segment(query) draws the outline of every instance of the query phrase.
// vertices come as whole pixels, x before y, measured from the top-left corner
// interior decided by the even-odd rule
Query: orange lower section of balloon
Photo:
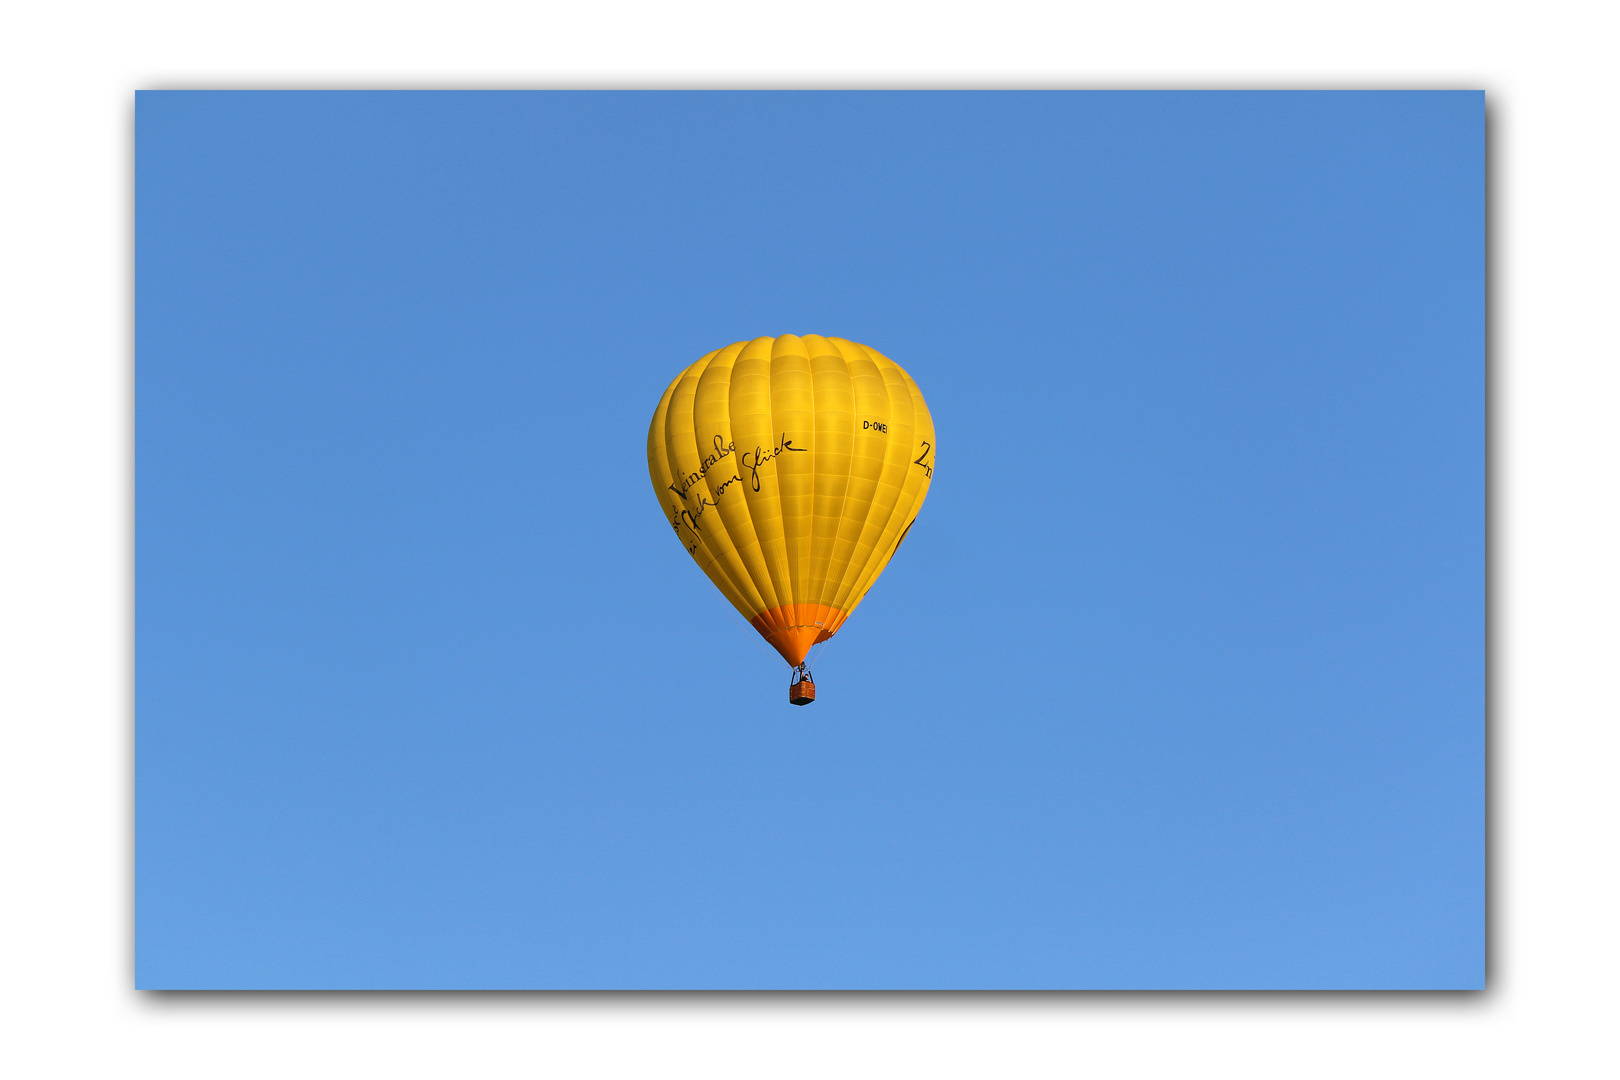
[[[789,664],[796,667],[801,664],[812,646],[833,636],[844,621],[847,614],[834,606],[823,604],[789,604],[770,609],[753,618],[751,622],[756,629],[784,658]]]

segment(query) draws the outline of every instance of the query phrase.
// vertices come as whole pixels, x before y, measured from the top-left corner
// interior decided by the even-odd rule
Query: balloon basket
[[[790,684],[789,693],[790,705],[801,706],[809,704],[815,700],[815,686],[812,680],[810,673],[801,667],[794,669],[794,681]]]

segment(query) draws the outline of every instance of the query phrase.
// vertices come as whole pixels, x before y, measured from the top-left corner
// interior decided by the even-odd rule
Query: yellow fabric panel
[[[818,601],[831,604],[837,595],[863,532],[882,470],[888,441],[889,400],[882,376],[868,354],[854,343],[834,341],[834,346],[843,356],[850,378],[854,407],[853,450],[825,588]]]
[[[695,430],[695,449],[708,468],[702,475],[717,530],[727,537],[735,554],[735,562],[760,598],[763,610],[777,607],[785,601],[777,595],[753,525],[744,490],[730,416],[731,380],[736,360],[742,356],[770,355],[771,339],[747,343],[741,350],[724,349],[710,361],[698,380],[692,404]]]
[[[865,510],[860,538],[844,572],[840,585],[832,600],[834,606],[847,613],[861,598],[854,591],[857,583],[865,577],[865,571],[877,555],[887,551],[897,530],[891,526],[911,461],[915,411],[910,391],[891,360],[865,347],[840,341],[840,347],[846,351],[859,350],[882,383],[887,417],[887,428],[878,480],[869,507]]]
[[[695,404],[698,385],[707,366],[723,359],[730,362],[746,343],[737,343],[688,368],[674,388],[666,415],[665,440],[669,463],[685,508],[694,517],[694,530],[701,536],[704,546],[734,585],[743,602],[742,610],[761,611],[766,607],[715,507],[706,475],[713,469],[730,476],[730,456],[718,456],[710,445],[700,454]]]
[[[792,596],[808,603],[815,474],[814,407],[810,358],[800,338],[785,335],[774,342],[771,364],[771,409],[778,453],[772,460],[782,502],[782,517]]]
[[[667,411],[675,392],[687,373],[683,371],[664,393],[649,429],[648,446],[649,472],[654,486],[665,505],[666,517],[679,540],[703,571],[732,603],[747,617],[751,607],[729,575],[708,549],[700,532],[695,528],[696,519],[678,492],[680,487],[670,468],[666,440]],[[715,354],[710,354],[693,366],[700,370]]]
[[[853,458],[855,426],[854,399],[848,366],[836,347],[822,338],[812,336],[804,339],[811,356],[812,387],[814,404],[814,493],[808,603],[826,603],[830,601],[828,581]]]
[[[917,516],[932,477],[935,432],[926,405],[911,376],[886,356],[844,338],[784,335],[733,344],[697,360],[670,384],[656,409],[648,435],[648,471],[672,532],[719,589],[791,663],[814,641],[832,635],[863,598]]]
[[[851,593],[851,600],[844,609],[846,617],[853,612],[894,554],[919,512],[932,478],[935,455],[935,434],[932,420],[922,395],[909,375],[897,365],[893,366],[912,402],[915,416],[910,461],[891,525],[877,548],[877,557],[869,563]]]
[[[771,467],[777,452],[771,403],[772,339],[758,339],[743,350],[731,367],[728,407],[743,501],[769,584],[770,597],[781,605],[792,597],[792,582],[777,469]]]

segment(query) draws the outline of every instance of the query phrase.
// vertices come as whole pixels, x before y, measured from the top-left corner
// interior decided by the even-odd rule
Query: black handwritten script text
[[[734,442],[726,444],[718,434],[713,439],[714,452],[704,457],[697,472],[689,473],[686,477],[667,486],[685,502],[692,486],[707,475],[710,468],[720,460],[734,452]]]
[[[744,452],[740,458],[741,467],[750,473],[752,491],[759,492],[761,488],[758,472],[759,466],[786,452],[805,452],[805,448],[794,447],[791,440],[784,435],[780,435],[772,450],[764,451],[758,445],[753,452]]]
[[[735,441],[727,443],[717,434],[713,439],[713,452],[702,459],[698,471],[690,473],[678,482],[667,486],[680,500],[671,499],[671,525],[678,535],[683,525],[695,533],[699,531],[699,520],[734,483],[741,483],[741,475],[734,475],[713,489],[713,501],[700,490],[693,491],[698,484],[719,461],[735,453]],[[761,491],[758,473],[759,467],[785,452],[805,452],[805,448],[795,447],[784,432],[769,452],[758,446],[751,452],[745,452],[738,458],[742,468],[750,473],[753,491]],[[695,540],[686,546],[689,553],[695,551],[699,541]]]
[[[695,533],[698,529],[697,517],[701,515],[705,506],[701,502],[696,514],[685,508],[679,502],[671,501],[671,525],[678,535],[683,524]],[[691,550],[696,544],[695,540],[693,545],[687,549]]]

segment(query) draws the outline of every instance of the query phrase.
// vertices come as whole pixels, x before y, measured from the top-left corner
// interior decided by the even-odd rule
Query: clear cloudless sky
[[[1485,958],[1485,116],[1479,92],[968,93],[144,92],[136,105],[136,984],[145,988],[1469,988],[1483,985]],[[817,665],[818,702],[789,707],[786,665],[747,629],[670,534],[646,475],[645,431],[662,389],[684,365],[729,342],[784,333],[837,335],[872,345],[912,372],[931,405],[940,443],[931,494],[903,549]]]

